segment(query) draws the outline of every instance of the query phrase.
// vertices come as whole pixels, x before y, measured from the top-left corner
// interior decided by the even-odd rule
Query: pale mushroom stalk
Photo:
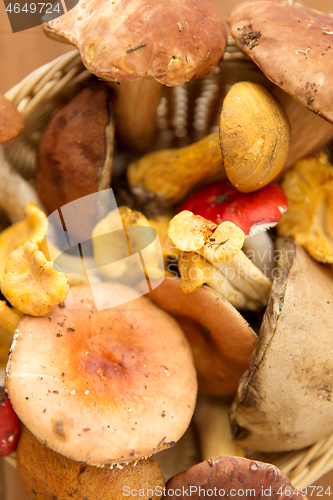
[[[12,223],[21,220],[25,217],[25,207],[28,203],[32,202],[41,207],[41,203],[33,187],[17,172],[15,170],[5,157],[3,146],[0,146],[0,207],[5,211]]]
[[[239,227],[232,223],[226,221],[218,225],[200,216],[196,216],[189,211],[185,210],[175,216],[169,224],[168,235],[175,245],[184,252],[189,251],[198,253],[202,256],[210,263],[214,265],[226,275],[229,268],[232,272],[227,276],[236,288],[232,280],[235,279],[237,284],[237,289],[244,291],[244,286],[252,301],[258,301],[257,307],[263,306],[267,304],[271,283],[266,277],[246,256],[241,250],[245,238],[245,234]]]
[[[254,301],[258,301],[264,305],[267,304],[268,297],[271,286],[270,282],[257,266],[248,258],[241,249],[233,258],[226,262],[212,262],[213,266],[225,276],[236,289],[240,290],[245,294],[252,298]],[[209,262],[211,261],[205,256],[204,247],[198,252]]]
[[[275,265],[274,258],[275,246],[273,240],[270,235],[267,231],[263,231],[248,237],[244,240],[243,250],[246,255],[256,267],[260,269],[265,275],[265,276],[271,280],[273,279],[273,272]]]
[[[153,142],[157,127],[156,116],[156,112],[162,96],[163,85],[152,78],[143,78],[135,81],[116,83],[110,81],[110,85],[115,91],[115,97],[113,106],[117,128],[116,132],[118,140],[128,149],[140,152],[146,151],[152,148]]]
[[[194,421],[199,433],[201,456],[202,461],[221,456],[232,456],[245,457],[245,450],[240,447],[238,443],[234,441],[231,431],[229,417],[230,406],[225,399],[213,397],[201,393],[198,398],[196,409],[194,415]]]

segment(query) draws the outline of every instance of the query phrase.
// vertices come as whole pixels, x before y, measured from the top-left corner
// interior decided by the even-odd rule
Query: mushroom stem
[[[113,82],[109,84],[115,91],[116,96],[114,102],[115,121],[117,125],[117,137],[119,142],[126,146],[126,149],[137,152],[142,152],[151,149],[155,134],[157,129],[156,112],[162,96],[163,85],[153,79],[143,78],[143,79],[127,82],[122,82],[119,84]]]
[[[157,198],[159,202],[167,206],[171,206],[181,201],[193,187],[203,180],[212,176],[223,170],[222,159],[218,131],[209,135],[197,142],[184,147],[158,151],[145,155],[138,160],[133,162],[129,165],[127,174],[129,183],[133,193],[144,199]]]
[[[200,443],[202,461],[221,456],[232,456],[245,457],[245,451],[233,439],[230,427],[229,416],[230,406],[222,399],[215,398],[202,394],[198,398],[197,404],[194,416],[194,421],[198,430]]]
[[[43,207],[35,191],[31,185],[17,173],[5,157],[3,146],[0,146],[0,207],[5,211],[12,223],[21,220],[25,217],[25,207],[28,203],[32,202],[41,207]]]
[[[265,275],[265,276],[271,280],[273,279],[273,271],[275,266],[274,257],[275,246],[273,241],[267,230],[259,233],[252,236],[248,236],[244,241],[243,250],[246,255],[256,267],[258,267]]]

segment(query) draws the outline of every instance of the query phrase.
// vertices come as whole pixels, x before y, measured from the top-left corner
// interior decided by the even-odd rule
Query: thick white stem
[[[246,255],[256,267],[258,267],[268,279],[273,280],[273,272],[275,265],[274,256],[275,246],[273,241],[269,233],[265,231],[246,238],[243,246],[243,250]]]

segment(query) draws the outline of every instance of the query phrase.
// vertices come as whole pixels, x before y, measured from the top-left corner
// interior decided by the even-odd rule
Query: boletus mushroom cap
[[[247,53],[269,79],[308,108],[332,123],[333,119],[332,65],[333,59],[333,47],[331,41],[333,29],[333,20],[331,16],[297,3],[278,2],[273,0],[250,0],[242,3],[234,8],[228,18],[232,34],[240,48]]]
[[[122,285],[108,283],[93,285],[93,295],[90,286],[83,285],[72,288],[64,304],[52,308],[49,314],[42,318],[24,317],[18,326],[6,372],[6,387],[14,408],[20,418],[37,439],[59,453],[73,460],[95,465],[133,461],[170,447],[183,435],[189,424],[194,410],[197,387],[196,375],[190,349],[185,337],[174,319],[144,297],[137,298],[137,293]],[[97,312],[93,296],[100,305],[104,300],[105,310]],[[115,303],[123,304],[118,307],[111,307]]]
[[[144,484],[147,490],[163,490],[164,482],[162,473],[154,457],[133,462],[119,467],[95,467],[71,460],[57,453],[38,441],[24,425],[17,450],[16,460],[19,477],[29,498],[36,500],[73,498],[75,500],[120,500],[124,498],[124,492],[140,487]],[[140,496],[145,499],[158,500],[162,495],[152,495]]]
[[[211,4],[205,0],[153,0],[147,1],[117,0],[110,2],[106,0],[80,0],[76,6],[64,15],[44,25],[45,32],[53,38],[67,40],[79,49],[83,62],[87,69],[100,78],[116,81],[132,81],[149,75],[164,84],[171,86],[183,83],[193,78],[199,78],[207,74],[212,74],[223,55],[227,41],[226,28]]]
[[[330,269],[314,261],[302,247],[295,244],[291,239],[277,239],[277,248],[279,257],[277,273],[273,283],[270,299],[263,318],[257,346],[249,362],[249,369],[242,378],[231,411],[231,423],[234,436],[242,447],[265,452],[275,452],[301,449],[314,444],[330,435],[333,431],[332,395],[333,351],[332,319],[333,311],[333,275]]]
[[[196,465],[172,478],[167,482],[165,498],[169,500],[187,498],[189,494],[193,500],[209,497],[213,499],[228,498],[261,498],[286,500],[285,499],[293,500],[305,498],[292,486],[288,477],[276,467],[270,464],[237,457],[226,456],[210,459]]]

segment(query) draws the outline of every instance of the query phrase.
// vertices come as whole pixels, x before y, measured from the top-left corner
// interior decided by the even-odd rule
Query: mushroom
[[[123,499],[127,491],[141,491],[140,498],[157,500],[161,498],[165,481],[154,457],[152,457],[116,467],[96,467],[71,460],[57,453],[38,441],[24,425],[17,449],[16,458],[17,468],[20,479],[29,498],[37,500],[42,500],[48,497],[63,499],[69,497],[80,499],[109,500],[118,500]]]
[[[228,20],[232,34],[238,46],[249,55],[271,81],[311,110],[328,121],[333,123],[333,112],[332,97],[329,67],[333,59],[333,55],[330,43],[330,37],[333,30],[333,21],[331,16],[297,3],[293,4],[268,0],[250,0],[236,6],[229,15]],[[283,38],[281,41],[281,26],[283,26]]]
[[[111,108],[111,92],[105,84],[91,88],[83,89],[52,117],[41,137],[39,145],[39,160],[37,174],[37,191],[49,214],[74,200],[110,188],[114,145],[114,129],[113,114]],[[86,234],[90,234],[93,227],[96,222],[88,204],[82,204],[80,208],[81,216],[77,221],[76,231],[80,234],[82,225],[84,225]]]
[[[181,276],[181,288],[184,293],[192,293],[205,284],[224,298],[229,301],[232,305],[238,309],[245,309],[254,310],[258,309],[258,302],[253,297],[253,290],[248,298],[245,290],[237,290],[229,281],[222,272],[204,259],[199,255],[193,252],[181,252],[178,263],[178,269]],[[259,308],[261,304],[260,297],[256,297],[259,301]]]
[[[167,482],[165,499],[182,499],[190,496],[194,500],[207,497],[217,499],[225,497],[246,498],[257,498],[264,497],[272,500],[276,498],[283,500],[304,500],[303,496],[294,488],[286,475],[273,465],[240,457],[225,456],[223,457],[213,458],[198,464],[172,478]]]
[[[264,86],[251,82],[240,82],[233,85],[224,99],[220,119],[220,139],[223,162],[226,174],[231,183],[241,192],[251,192],[263,187],[272,181],[282,170],[286,162],[289,151],[291,139],[291,126],[285,110],[275,97]]]
[[[333,342],[331,322],[333,310],[333,276],[330,270],[315,262],[302,247],[297,245],[290,239],[277,239],[277,248],[280,256],[269,302],[263,318],[257,346],[249,361],[249,370],[245,373],[240,382],[236,398],[232,406],[231,417],[233,436],[242,447],[267,452],[277,452],[305,448],[329,436],[333,431],[333,420],[331,404],[333,360],[332,356]]]
[[[289,200],[289,207],[278,227],[279,236],[291,236],[297,244],[302,245],[314,259],[324,263],[333,263],[333,179],[333,168],[325,154],[321,153],[318,158],[314,156],[305,158],[297,162],[292,169],[285,173],[282,183]]]
[[[84,285],[71,288],[64,305],[53,307],[48,315],[36,318],[26,316],[19,323],[7,368],[5,382],[10,399],[18,416],[39,441],[44,442],[53,450],[73,460],[93,465],[112,464],[137,460],[172,446],[184,433],[188,426],[194,410],[197,388],[196,376],[190,348],[181,330],[173,318],[136,292],[120,284],[107,283],[88,286]],[[104,310],[97,310],[95,303],[103,303]],[[33,356],[26,355],[29,351],[33,350]]]
[[[259,308],[267,304],[271,284],[269,280],[246,256],[241,250],[245,236],[242,230],[232,222],[224,221],[218,226],[214,223],[200,216],[196,216],[192,212],[184,210],[176,215],[169,223],[168,236],[177,248],[183,251],[198,253],[215,266],[218,280],[220,270],[228,278],[232,285],[240,291],[248,294],[250,299],[242,305],[252,309]]]
[[[110,2],[103,0],[79,1],[76,6],[64,15],[44,25],[46,34],[61,41],[68,41],[76,45],[81,55],[83,63],[97,77],[116,82],[126,82],[123,89],[121,83],[119,94],[116,86],[115,112],[121,139],[129,147],[133,146],[139,149],[145,149],[151,145],[156,129],[156,110],[160,100],[162,87],[158,82],[170,86],[178,85],[194,78],[199,78],[206,74],[212,74],[223,55],[227,41],[226,29],[210,2],[189,0],[153,0],[147,3],[142,0],[134,4],[130,0]],[[149,80],[137,81],[146,76]]]
[[[162,283],[147,294],[149,298],[166,311],[173,315],[180,324],[191,346],[198,377],[199,388],[205,392],[216,395],[227,395],[235,393],[241,376],[248,369],[248,360],[257,342],[256,335],[252,329],[236,309],[227,301],[208,287],[203,286],[191,294],[184,294],[181,289],[181,280],[177,278],[165,278]]]
[[[214,457],[227,456],[232,456],[245,457],[245,450],[240,447],[238,443],[234,441],[231,433],[229,416],[230,408],[230,402],[225,398],[218,398],[203,394],[199,394],[194,415],[194,421],[198,430],[202,460],[207,460]]]
[[[7,142],[18,136],[24,128],[24,120],[21,114],[13,104],[0,94],[0,206],[8,216],[12,223],[24,218],[24,211],[25,207],[30,201],[40,206],[40,201],[35,191],[26,180],[17,173],[6,158],[2,144]]]
[[[20,434],[21,430],[20,425],[20,421],[13,409],[10,401],[5,391],[4,387],[0,387],[0,458],[1,458],[10,454],[15,450]]]
[[[34,316],[42,316],[48,313],[52,306],[63,302],[67,296],[69,289],[68,279],[66,274],[59,272],[53,267],[53,263],[47,260],[44,254],[40,251],[35,243],[29,241],[11,253],[6,262],[4,274],[1,283],[1,292],[11,304],[21,312],[27,314]]]
[[[8,359],[8,355],[13,338],[14,333],[18,322],[22,318],[23,314],[19,311],[14,308],[9,307],[5,300],[0,300],[0,365],[5,366]]]
[[[263,188],[250,193],[241,193],[225,179],[203,187],[187,198],[179,207],[179,211],[188,210],[218,224],[224,221],[231,221],[244,231],[245,237],[243,250],[255,265],[269,278],[273,279],[273,268],[275,264],[273,259],[274,245],[272,240],[266,230],[273,227],[280,221],[288,206],[288,201],[284,191],[277,183],[270,183]]]
[[[271,89],[285,108],[293,125],[300,133],[294,133],[289,157],[286,163],[286,168],[290,167],[294,162],[321,149],[333,136],[333,114],[329,65],[332,60],[332,52],[330,38],[333,27],[332,16],[297,3],[254,0],[243,2],[235,7],[229,15],[228,20],[232,34],[238,46],[256,63],[266,76],[275,86]],[[317,117],[293,103],[288,94],[308,109],[319,115]],[[320,121],[319,116],[325,119]]]
[[[45,238],[48,226],[47,218],[43,211],[38,208],[33,202],[26,205],[25,210],[26,219],[13,224],[0,233],[0,283],[3,277],[5,265],[8,257],[10,256],[11,252],[28,241],[35,243],[42,248],[43,244]]]
[[[157,235],[157,231],[151,227],[147,218],[140,212],[131,209],[127,207],[119,207],[108,213],[106,217],[100,220],[94,228],[92,234],[92,240],[95,260],[101,271],[111,278],[120,279],[123,284],[135,286],[142,278],[144,273],[148,281],[151,279],[155,280],[164,278],[164,271],[162,253]],[[139,253],[143,252],[142,258],[144,262],[143,268]]]

